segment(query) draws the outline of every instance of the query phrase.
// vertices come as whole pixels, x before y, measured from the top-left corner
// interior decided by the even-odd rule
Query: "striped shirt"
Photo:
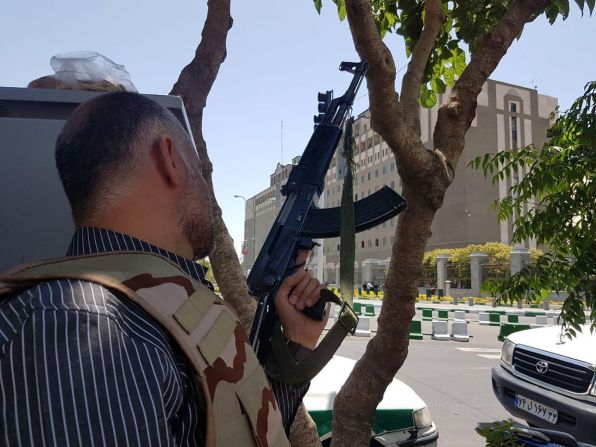
[[[13,446],[41,445],[54,446],[82,445],[89,446],[204,446],[204,412],[191,367],[177,346],[153,319],[128,299],[99,285],[85,281],[64,279],[43,282],[0,303],[0,445]],[[101,229],[81,228],[76,231],[69,248],[68,256],[127,250],[158,253],[174,262],[190,276],[208,285],[203,266],[130,236]],[[287,432],[308,386],[297,388],[271,380]]]

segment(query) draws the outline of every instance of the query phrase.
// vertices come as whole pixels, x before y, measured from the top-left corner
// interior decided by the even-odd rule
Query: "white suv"
[[[579,441],[596,444],[596,333],[592,334],[588,325],[582,327],[583,331],[571,340],[561,335],[561,328],[557,326],[522,331],[509,335],[503,344],[500,365],[492,368],[492,382],[494,393],[503,406],[512,414],[527,421],[530,425],[569,433]]]

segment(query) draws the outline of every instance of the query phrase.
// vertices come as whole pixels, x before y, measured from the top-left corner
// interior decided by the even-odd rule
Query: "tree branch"
[[[212,175],[213,168],[208,153],[202,130],[202,118],[208,95],[214,83],[221,65],[226,57],[226,43],[227,35],[233,23],[230,13],[230,0],[209,0],[207,17],[202,31],[201,38],[193,59],[182,71],[170,94],[179,96],[183,99],[201,163],[202,174],[208,184],[213,206],[215,250],[210,254],[211,264],[219,287],[226,300],[236,311],[245,329],[249,332],[256,307],[248,292],[244,276],[237,258],[233,243],[222,217],[222,211],[217,202],[214,193]]]
[[[525,25],[547,6],[549,0],[516,0],[501,19],[483,39],[471,58],[470,63],[456,82],[449,101],[440,107],[433,137],[436,147],[444,156],[449,167],[453,171],[463,150],[465,134],[475,116],[477,101],[477,97],[481,91],[483,85],[504,56],[516,37],[520,35]],[[445,144],[449,142],[457,141],[457,144]]]
[[[361,58],[367,59],[369,66],[367,74],[367,82],[371,112],[374,116],[373,110],[383,110],[382,117],[373,118],[375,129],[394,129],[397,121],[401,121],[397,93],[395,89],[396,69],[392,54],[383,42],[377,30],[368,0],[348,0],[346,4],[347,16],[356,50]]]
[[[201,35],[201,41],[196,49],[194,58],[181,72],[179,77],[172,89],[170,95],[180,96],[184,102],[189,121],[202,164],[203,171],[211,178],[212,168],[206,149],[206,145],[202,135],[202,125],[203,111],[209,93],[217,76],[220,67],[226,56],[226,42],[228,31],[232,28],[233,21],[230,15],[230,0],[209,0],[207,17]]]
[[[357,363],[335,399],[333,417],[333,445],[340,447],[364,447],[370,445],[370,435],[376,409],[387,387],[405,360],[408,352],[410,322],[415,314],[415,297],[417,293],[417,282],[421,274],[423,257],[426,243],[431,234],[431,227],[434,211],[429,204],[425,193],[416,185],[411,186],[404,182],[403,195],[408,203],[408,209],[400,215],[396,231],[397,240],[392,249],[391,260],[385,284],[385,295],[378,321],[377,335],[370,340],[362,357]]]
[[[404,124],[398,95],[395,89],[396,69],[392,54],[382,40],[376,27],[368,0],[346,0],[347,15],[353,40],[359,56],[368,60],[369,65],[367,80],[372,127],[384,140],[393,151],[398,165],[405,176],[416,176],[421,175],[420,166],[431,167],[432,155],[423,145],[420,139],[420,135]]]
[[[422,79],[427,64],[442,26],[444,20],[444,16],[441,4],[441,0],[426,0],[424,8],[425,15],[424,26],[421,35],[413,50],[411,59],[408,65],[408,68],[402,80],[401,97],[401,105],[404,121],[416,134],[420,135],[420,106],[418,101]]]
[[[250,331],[257,305],[248,292],[246,281],[236,254],[232,239],[222,217],[222,211],[215,198],[212,176],[212,164],[209,158],[202,130],[202,118],[208,95],[214,83],[221,65],[226,57],[226,42],[228,31],[232,28],[233,21],[230,15],[230,0],[209,0],[207,17],[202,31],[201,38],[193,59],[182,71],[170,94],[181,96],[184,102],[195,143],[201,162],[202,174],[207,183],[213,206],[215,250],[209,255],[215,277],[227,303],[233,307],[246,331]],[[302,404],[293,424],[292,435],[296,440],[295,447],[317,445],[312,440],[318,440],[316,427]]]

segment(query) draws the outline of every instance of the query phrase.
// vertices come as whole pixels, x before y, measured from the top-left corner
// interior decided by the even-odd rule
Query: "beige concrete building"
[[[242,196],[236,196],[245,199],[245,215],[244,238],[242,246],[242,266],[244,271],[248,272],[252,266],[256,258],[283,203],[284,198],[281,194],[281,187],[287,180],[293,166],[298,163],[301,157],[295,157],[290,164],[283,165],[278,163],[274,172],[270,177],[270,186],[256,195],[247,199]]]
[[[491,203],[503,196],[511,185],[505,180],[494,185],[479,172],[467,167],[468,163],[479,155],[527,145],[531,143],[542,146],[549,123],[549,115],[556,109],[556,98],[538,94],[536,90],[490,80],[485,83],[478,99],[477,114],[466,136],[466,147],[456,169],[455,179],[447,191],[443,206],[435,217],[427,249],[463,247],[470,244],[494,241],[509,243],[511,239],[511,222],[499,223]],[[370,127],[370,114],[366,110],[355,121],[355,161],[358,165],[354,183],[354,200],[365,198],[385,185],[401,193],[401,181],[397,173],[394,157],[386,144]],[[396,231],[397,217],[384,224],[356,235],[355,284],[367,281],[383,284]],[[245,243],[250,240],[252,204],[256,198],[257,222],[255,239],[257,251],[265,238],[281,204],[279,189],[289,174],[292,165],[279,165],[271,178],[271,186],[247,202],[247,214],[245,228]],[[339,275],[339,239],[324,240],[323,253],[315,254],[313,267],[322,279],[334,284]],[[340,205],[345,163],[338,150],[327,173],[324,200],[326,208]],[[433,149],[432,134],[437,117],[438,106],[432,109],[421,109],[421,138],[427,149]],[[247,269],[251,265],[252,257],[247,253],[244,265]],[[512,181],[521,178],[526,173],[520,170]],[[276,199],[263,205],[267,197]],[[527,241],[530,247],[535,246],[534,241]],[[437,103],[442,104],[443,96]]]

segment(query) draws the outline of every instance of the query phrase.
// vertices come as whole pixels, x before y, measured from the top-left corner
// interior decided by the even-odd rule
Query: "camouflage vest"
[[[60,259],[18,267],[0,277],[0,298],[32,286],[39,282],[56,279],[79,279],[99,284],[124,295],[140,306],[152,317],[176,340],[196,372],[202,400],[206,411],[206,430],[205,437],[207,446],[249,446],[268,447],[289,446],[282,423],[279,407],[262,367],[249,343],[246,333],[235,314],[218,296],[163,257],[147,253],[119,252]]]

